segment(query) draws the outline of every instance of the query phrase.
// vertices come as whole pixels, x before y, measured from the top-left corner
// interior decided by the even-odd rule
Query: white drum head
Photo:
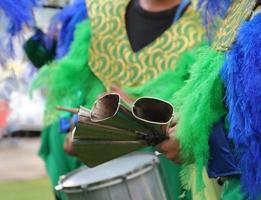
[[[134,154],[130,154],[126,156],[121,157],[108,162],[93,168],[85,168],[87,169],[82,168],[75,171],[69,174],[63,178],[60,182],[60,187],[65,189],[76,188],[88,188],[88,186],[94,185],[100,183],[109,182],[113,180],[114,184],[117,179],[128,178],[128,176],[132,175],[148,166],[155,166],[155,164],[159,162],[158,158],[152,154],[136,153]]]

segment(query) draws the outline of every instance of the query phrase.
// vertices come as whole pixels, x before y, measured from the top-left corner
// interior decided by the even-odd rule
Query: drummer
[[[189,0],[130,0],[126,1],[118,0],[87,0],[87,6],[89,19],[79,25],[75,33],[75,39],[67,56],[59,62],[54,64],[55,66],[54,70],[50,70],[50,66],[45,66],[38,77],[38,85],[41,79],[48,82],[42,84],[49,89],[49,98],[46,100],[51,104],[46,108],[55,110],[54,105],[61,105],[73,107],[81,106],[79,102],[85,101],[85,106],[90,108],[97,97],[102,93],[106,91],[112,91],[118,88],[122,90],[127,87],[128,96],[139,97],[146,95],[158,97],[169,101],[172,93],[179,88],[180,80],[187,71],[187,67],[190,60],[189,52],[192,48],[205,42],[205,30],[198,15]],[[179,178],[180,167],[169,160],[165,156],[161,156],[161,166],[162,164],[168,189],[171,193],[169,199],[178,199],[181,195],[183,199],[192,199],[190,192],[181,190],[181,184]],[[177,74],[177,79],[171,80],[163,80],[159,77],[163,72]],[[141,87],[149,81],[155,81],[157,88]],[[214,191],[211,195],[211,200],[219,199]],[[71,151],[69,143],[66,142],[66,150]],[[152,149],[147,149],[147,151],[152,151]]]

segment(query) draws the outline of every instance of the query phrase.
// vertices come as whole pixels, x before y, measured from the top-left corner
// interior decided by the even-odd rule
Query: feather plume
[[[186,83],[174,96],[173,103],[176,110],[178,120],[177,129],[175,135],[180,140],[183,160],[188,161],[193,160],[196,164],[196,170],[197,174],[196,179],[196,185],[197,191],[202,192],[204,187],[203,176],[202,177],[203,167],[208,163],[208,156],[209,148],[208,141],[212,126],[216,122],[226,113],[222,100],[223,98],[223,86],[219,76],[219,72],[224,62],[224,53],[216,51],[210,47],[206,46],[207,47],[202,47],[195,51],[196,61],[191,68],[190,77]],[[186,168],[189,163],[185,163]],[[189,179],[184,182],[189,183]],[[186,179],[184,176],[182,180]]]
[[[89,57],[88,50],[90,45],[91,35],[90,20],[85,20],[77,25],[75,32],[75,38],[70,46],[70,50],[66,56],[59,60],[51,63],[42,67],[33,82],[31,88],[31,96],[33,91],[40,88],[44,88],[47,92],[45,120],[45,125],[49,125],[57,121],[60,115],[60,111],[56,111],[56,106],[59,105],[67,107],[78,107],[84,103],[86,99],[88,99],[87,104],[91,106],[93,102],[90,102],[90,99],[94,101],[96,99],[97,95],[103,92],[104,88],[102,84],[92,72],[88,66],[87,63]]]
[[[240,164],[241,172],[242,170],[241,180],[244,191],[248,194],[250,200],[260,199],[261,191],[261,111],[261,14],[259,14],[250,21],[243,24],[239,31],[237,41],[228,53],[227,58],[222,70],[222,77],[226,87],[226,103],[229,110],[228,117],[230,124],[229,137],[233,139]]]
[[[14,52],[13,45],[13,38],[18,35],[22,33],[23,27],[25,25],[30,26],[30,27],[34,26],[33,7],[38,5],[39,0],[19,0],[18,4],[17,1],[11,0],[1,0],[0,3],[0,10],[3,14],[0,13],[0,19],[2,22],[5,21],[6,26],[4,35],[2,32],[3,39],[2,37],[0,40],[0,45],[2,49],[4,49],[5,56],[1,56],[5,58],[5,59],[9,57],[13,56]],[[5,44],[5,38],[9,38]],[[5,60],[1,59],[1,61],[3,64]]]
[[[212,35],[212,33],[217,27],[217,20],[220,19],[224,18],[227,13],[227,11],[232,1],[233,0],[199,0],[197,6],[202,18],[203,24],[205,27],[207,31],[208,38],[211,39]]]
[[[85,0],[77,0],[72,4],[65,7],[53,17],[50,24],[49,31],[48,35],[52,38],[58,30],[59,34],[57,40],[58,41],[56,53],[56,57],[57,59],[61,58],[69,51],[70,45],[73,39],[74,32],[77,24],[85,19],[86,19],[87,15],[86,5],[85,4]],[[53,46],[50,42],[48,46]]]

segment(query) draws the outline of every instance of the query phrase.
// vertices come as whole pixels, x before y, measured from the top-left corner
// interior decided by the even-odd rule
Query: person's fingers
[[[165,153],[162,148],[162,146],[165,141],[163,141],[163,142],[159,144],[154,148],[156,148],[156,152],[157,151],[160,153]]]
[[[68,154],[73,156],[74,154],[72,142],[72,137],[71,132],[69,133],[68,134],[65,139],[64,144],[64,149],[67,154],[68,152]]]
[[[157,150],[159,150],[161,152],[166,152],[164,153],[171,152],[175,152],[175,153],[179,151],[179,146],[178,142],[172,139],[168,139],[164,141],[158,145],[157,146]]]
[[[175,159],[175,158],[177,155],[177,153],[175,152],[167,152],[165,155],[167,159],[171,160]]]
[[[171,160],[178,161],[180,160],[180,149],[177,147],[170,150],[171,151],[166,151],[166,157]]]
[[[165,154],[165,155],[168,159],[173,161],[178,164],[181,164],[182,162],[180,156],[180,151],[179,144],[178,140],[174,139],[175,138],[171,138],[169,139],[164,141],[158,145],[157,145],[156,149],[161,153]]]
[[[156,150],[160,152],[161,153],[165,153],[170,150],[171,145],[168,143],[170,143],[170,139],[167,139],[165,140],[156,146]]]
[[[174,127],[169,128],[167,132],[168,137],[169,136],[173,134],[173,132],[174,134],[176,130],[176,126],[172,126]]]
[[[170,139],[166,140],[166,141],[162,143],[161,147],[164,151],[175,150],[176,148],[174,141],[171,140],[173,139]]]

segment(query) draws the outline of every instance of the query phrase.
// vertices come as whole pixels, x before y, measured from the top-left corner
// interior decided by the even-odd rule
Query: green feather
[[[196,187],[197,191],[203,191],[204,186],[202,173],[203,167],[207,164],[209,151],[208,141],[212,126],[216,122],[227,113],[223,104],[223,86],[219,76],[219,72],[224,60],[224,54],[206,46],[207,47],[200,47],[195,55],[196,61],[192,66],[190,72],[190,77],[186,82],[185,86],[180,89],[174,96],[174,100],[173,102],[176,110],[178,123],[175,135],[179,140],[181,145],[181,151],[184,162],[185,169],[191,162],[196,162]],[[191,180],[186,180],[188,184]],[[186,177],[190,177],[187,173]]]
[[[94,102],[97,95],[104,91],[104,87],[102,84],[93,73],[88,66],[88,61],[89,55],[88,50],[90,46],[91,34],[90,23],[88,19],[78,25],[74,37],[75,39],[72,43],[69,53],[62,59],[44,66],[40,71],[38,75],[34,81],[33,81],[31,89],[33,90],[38,88],[42,88],[46,89],[47,98],[46,103],[45,124],[47,125],[52,123],[57,120],[61,113],[54,108],[58,105],[69,107],[78,107],[83,104],[87,104],[88,107]]]

